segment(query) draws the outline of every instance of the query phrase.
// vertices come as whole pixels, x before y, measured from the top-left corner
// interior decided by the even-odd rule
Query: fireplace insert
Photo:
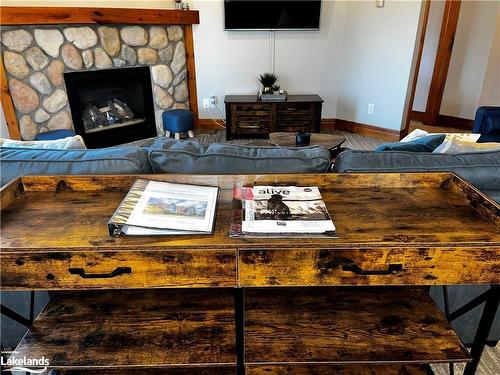
[[[98,148],[116,145],[156,136],[157,134],[155,120],[150,71],[150,67],[135,67],[115,69],[65,73],[64,77],[75,130],[76,133],[82,136],[88,148]]]

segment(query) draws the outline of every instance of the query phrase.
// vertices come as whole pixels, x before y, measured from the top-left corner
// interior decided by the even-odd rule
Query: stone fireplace
[[[112,25],[2,26],[2,40],[3,60],[11,96],[22,139],[33,140],[38,133],[57,129],[72,129],[79,133],[79,120],[75,111],[68,99],[68,82],[73,82],[72,76],[85,72],[96,72],[105,82],[104,78],[114,76],[118,70],[125,72],[132,67],[145,67],[150,75],[149,94],[145,93],[144,98],[151,102],[144,106],[151,110],[141,118],[147,119],[147,124],[143,126],[144,133],[125,137],[129,142],[133,137],[145,138],[157,133],[162,134],[161,112],[170,108],[182,108],[189,109],[185,46],[183,28],[178,25]],[[98,141],[99,132],[95,133],[89,146],[98,147],[106,145],[105,141]],[[69,96],[75,96],[73,87]],[[121,133],[128,132],[122,128]]]

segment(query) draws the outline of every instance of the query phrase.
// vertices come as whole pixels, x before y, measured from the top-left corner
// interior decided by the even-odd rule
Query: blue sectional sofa
[[[291,148],[263,147],[252,147],[224,144],[203,144],[193,141],[176,141],[168,138],[160,137],[145,142],[139,146],[113,147],[100,149],[66,150],[31,149],[25,148],[0,148],[1,172],[1,184],[3,185],[14,178],[23,175],[103,175],[167,173],[225,174],[236,173],[318,173],[327,172],[330,167],[330,153],[321,147]]]
[[[500,151],[466,153],[454,155],[446,154],[437,154],[425,152],[388,151],[378,152],[348,150],[338,155],[332,170],[336,173],[385,172],[418,172],[441,171],[452,171],[464,178],[495,200],[500,203]]]

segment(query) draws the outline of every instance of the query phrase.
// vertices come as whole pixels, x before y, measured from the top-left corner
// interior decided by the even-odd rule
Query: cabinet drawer
[[[241,286],[299,286],[344,285],[401,285],[405,284],[422,285],[467,284],[488,284],[500,282],[500,247],[493,247],[485,249],[464,248],[451,249],[435,248],[410,248],[396,249],[390,248],[368,249],[307,249],[239,250],[239,277]]]
[[[3,254],[1,258],[1,288],[5,290],[70,289],[117,288],[208,287],[234,287],[236,283],[236,250],[219,250],[202,249],[198,250],[182,250],[110,252],[59,252],[24,254]]]
[[[315,105],[310,103],[281,103],[277,105],[276,118],[276,126],[279,131],[291,131],[306,130],[313,131],[314,119],[314,111]]]

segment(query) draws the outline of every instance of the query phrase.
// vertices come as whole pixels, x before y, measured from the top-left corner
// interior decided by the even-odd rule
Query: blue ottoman
[[[61,130],[57,130],[49,131],[37,134],[35,138],[36,141],[43,141],[61,139],[68,137],[72,137],[75,136],[75,132],[71,130],[59,129]]]
[[[162,116],[163,124],[163,128],[165,132],[165,137],[170,137],[171,133],[174,133],[176,139],[180,139],[180,133],[184,132],[188,132],[190,138],[194,137],[193,131],[194,127],[194,117],[193,113],[187,110],[181,109],[171,109],[163,112]]]

